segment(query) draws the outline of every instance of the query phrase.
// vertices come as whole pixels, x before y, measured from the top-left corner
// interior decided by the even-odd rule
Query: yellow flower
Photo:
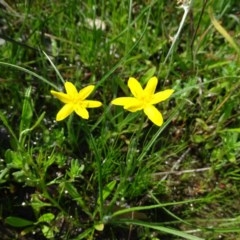
[[[65,104],[60,110],[57,114],[56,119],[57,121],[61,121],[67,117],[74,111],[81,117],[85,119],[89,119],[89,114],[87,110],[87,108],[94,108],[99,107],[103,104],[101,102],[92,100],[85,100],[91,93],[94,89],[94,85],[90,85],[84,88],[78,92],[75,86],[70,82],[65,82],[64,87],[65,85],[66,93],[58,92],[51,90],[51,94],[57,98],[62,102]]]
[[[162,115],[157,108],[153,105],[163,101],[167,99],[171,96],[174,91],[174,90],[170,89],[162,91],[155,93],[156,88],[158,81],[159,80],[155,77],[150,78],[145,88],[146,89],[143,89],[139,82],[134,78],[130,77],[128,81],[128,86],[130,90],[134,97],[122,97],[114,99],[111,103],[115,105],[119,105],[125,107],[123,108],[131,112],[135,112],[141,110],[145,111],[144,112],[151,121],[158,126],[161,126],[163,123],[163,119]]]

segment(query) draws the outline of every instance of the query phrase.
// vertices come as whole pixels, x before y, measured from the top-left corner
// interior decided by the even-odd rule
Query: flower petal
[[[151,104],[155,104],[163,101],[167,99],[171,96],[174,91],[173,89],[169,89],[167,90],[161,91],[155,94],[154,95],[151,101]]]
[[[121,98],[117,98],[113,100],[112,101],[111,103],[115,105],[123,106],[125,110],[132,111],[130,112],[135,112],[139,110],[142,110],[143,109],[143,105],[142,102],[140,102],[137,98],[129,97],[119,97]]]
[[[139,99],[134,98],[133,100],[126,105],[124,106],[124,110],[125,109],[131,112],[135,112],[143,109],[144,107],[143,102],[138,100]]]
[[[131,77],[130,77],[128,81],[128,86],[130,90],[134,97],[139,98],[143,95],[143,90],[141,85],[140,84],[135,78]]]
[[[61,102],[66,103],[70,103],[72,100],[72,98],[68,95],[64,93],[60,92],[57,92],[53,90],[50,91],[52,95],[59,99]]]
[[[84,100],[82,104],[85,106],[83,107],[90,108],[96,108],[102,106],[102,103],[100,101],[90,100]]]
[[[78,94],[78,99],[84,100],[85,99],[89,96],[94,89],[94,85],[90,85],[80,90]]]
[[[152,122],[158,126],[161,126],[163,123],[163,119],[162,115],[159,110],[152,105],[148,105],[148,106],[144,108],[144,112]]]
[[[81,117],[84,119],[88,119],[89,118],[89,114],[87,110],[87,109],[81,106],[78,105],[74,107],[74,111]]]
[[[117,98],[111,101],[112,104],[115,105],[124,106],[129,104],[130,102],[135,100],[135,98],[131,97],[120,97],[118,98]]]
[[[73,105],[71,104],[65,104],[60,110],[57,114],[56,119],[56,121],[60,121],[64,119],[70,115],[73,111]]]
[[[64,84],[67,94],[68,95],[73,98],[73,99],[77,97],[78,93],[76,87],[70,82],[65,82],[65,84]]]
[[[146,86],[144,90],[144,93],[148,95],[148,96],[152,96],[154,93],[156,89],[158,83],[158,79],[155,77],[153,77],[148,80],[150,81],[148,81]]]

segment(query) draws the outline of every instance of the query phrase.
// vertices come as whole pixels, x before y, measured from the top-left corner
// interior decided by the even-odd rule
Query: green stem
[[[41,179],[40,184],[44,197],[48,199],[54,207],[58,208],[62,213],[66,214],[66,212],[64,210],[54,198],[52,198],[47,190],[47,187],[45,183],[44,179]]]
[[[141,111],[141,115],[139,117],[141,118],[140,121],[138,130],[136,134],[136,138],[139,143],[139,139],[141,136],[142,131],[143,133],[142,129],[144,124],[145,118],[145,114],[144,116],[143,111]]]
[[[86,127],[88,134],[90,138],[91,144],[94,150],[96,158],[96,161],[98,173],[97,175],[98,179],[98,188],[99,200],[100,210],[99,209],[100,217],[101,221],[103,218],[103,195],[102,178],[102,170],[101,161],[101,157],[98,150],[93,137],[91,133],[88,128],[89,127]]]
[[[65,213],[64,209],[63,209],[55,199],[51,197],[46,188],[44,188],[43,191],[43,193],[48,200],[56,207],[63,213]]]

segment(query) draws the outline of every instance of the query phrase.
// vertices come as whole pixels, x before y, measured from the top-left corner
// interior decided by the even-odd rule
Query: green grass
[[[1,37],[0,56],[0,231],[1,239],[155,239],[206,239],[210,240],[221,239],[233,240],[240,239],[240,191],[240,120],[239,45],[240,21],[238,4],[233,0],[207,1],[193,0],[188,13],[176,1],[75,1],[48,1],[2,1],[0,15]],[[109,103],[115,98],[130,95],[127,83],[128,77],[136,77],[144,86],[153,75],[159,79],[157,90],[174,89],[174,95],[157,106],[164,116],[164,124],[160,127],[155,126],[142,112],[131,113]],[[50,90],[64,91],[64,81],[70,81],[79,89],[91,84],[97,87],[89,98],[103,102],[102,108],[90,109],[90,118],[85,120],[74,114],[59,123],[54,120],[62,104],[50,94]]]

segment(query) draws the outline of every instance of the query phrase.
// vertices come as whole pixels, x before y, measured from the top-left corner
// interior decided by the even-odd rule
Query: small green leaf
[[[55,218],[54,214],[50,213],[45,213],[47,214],[43,214],[43,215],[39,217],[38,222],[38,223],[43,222],[50,222]]]
[[[32,118],[33,115],[32,104],[30,97],[31,91],[31,87],[30,87],[26,90],[25,94],[25,98],[23,103],[21,119],[20,126],[20,133],[26,129],[29,128]]]
[[[8,130],[12,137],[14,141],[14,145],[16,145],[15,147],[19,146],[18,140],[16,136],[14,131],[8,122],[8,120],[4,114],[0,111],[0,119],[4,125]]]
[[[43,234],[47,239],[51,239],[54,238],[54,232],[49,226],[43,225],[42,229],[41,229]]]
[[[64,187],[65,185],[65,188],[68,192],[71,197],[83,208],[85,209],[86,207],[85,203],[81,197],[81,196],[77,189],[69,182],[65,182]]]
[[[103,200],[107,200],[105,199],[110,195],[114,188],[116,184],[116,180],[114,180],[112,181],[105,186],[103,190]],[[100,200],[99,197],[97,202],[99,205],[100,201]]]
[[[21,169],[23,165],[23,160],[22,156],[20,152],[13,151],[9,149],[5,152],[5,157],[8,167],[12,168]]]
[[[39,212],[41,208],[46,207],[48,207],[52,205],[49,203],[44,202],[40,200],[40,196],[37,194],[32,194],[32,198],[31,203],[32,208],[36,211]]]
[[[14,227],[25,227],[35,224],[33,223],[35,222],[31,221],[17,217],[10,216],[5,219],[5,223]]]
[[[97,223],[99,224],[95,224],[94,227],[97,231],[103,231],[104,227],[104,224],[102,223]]]

